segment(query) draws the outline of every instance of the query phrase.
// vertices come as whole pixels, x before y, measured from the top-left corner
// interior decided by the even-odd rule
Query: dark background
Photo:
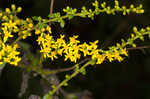
[[[120,63],[115,61],[111,63],[107,62],[107,61],[100,65],[95,65],[97,66],[87,68],[87,73],[85,76],[79,75],[69,82],[69,86],[64,88],[68,92],[79,92],[87,90],[92,94],[92,99],[150,99],[150,49],[144,49],[142,50],[132,50],[128,52],[129,56],[130,57],[126,57],[124,61]],[[97,16],[96,15],[94,20],[89,19],[85,18],[85,19],[77,17],[72,19],[71,21],[66,21],[65,29],[60,28],[59,24],[52,24],[52,30],[55,36],[60,34],[64,34],[68,36],[68,37],[74,35],[79,35],[79,39],[83,42],[86,42],[98,40],[100,41],[99,48],[107,49],[107,47],[115,44],[121,40],[121,38],[127,39],[132,31],[132,26],[136,26],[140,28],[144,28],[150,24],[150,0],[120,0],[120,4],[128,6],[133,3],[133,4],[137,5],[141,3],[143,4],[146,13],[138,15],[133,13],[129,15],[125,16],[121,15],[121,12],[115,15],[111,15],[101,14]],[[18,6],[22,6],[23,10],[19,17],[24,19],[27,17],[37,16],[41,16],[46,19],[49,11],[50,0],[0,0],[0,8],[4,9],[12,4],[16,4]],[[19,92],[20,85],[21,81],[22,71],[19,67],[13,67],[8,65],[4,69],[1,76],[0,81],[0,94],[4,96],[8,96],[16,98],[16,97]],[[62,12],[62,8],[64,8],[68,5],[74,8],[80,9],[84,5],[90,8],[92,0],[55,0],[53,12]],[[35,83],[39,82],[38,78],[33,78],[34,85],[31,80],[31,88],[28,93],[33,94],[39,94],[35,88],[33,87],[37,87]],[[138,46],[146,45],[150,45],[150,40],[146,39],[145,42],[140,41],[136,41]],[[112,5],[114,0],[105,0],[108,4]],[[32,42],[32,37],[25,42],[31,43],[31,41],[33,46],[35,42]],[[64,79],[61,75],[59,79]],[[58,61],[54,62],[57,64]],[[103,0],[98,0],[101,2]]]

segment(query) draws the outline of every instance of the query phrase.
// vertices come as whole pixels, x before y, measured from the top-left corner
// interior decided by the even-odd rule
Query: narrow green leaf
[[[82,75],[86,75],[86,69],[85,68],[81,68],[80,73],[82,73]]]
[[[46,26],[46,24],[42,22],[40,22],[38,28],[39,26],[39,30],[40,29]]]
[[[63,29],[65,25],[65,21],[63,19],[60,23],[60,25]]]
[[[96,64],[96,59],[92,59],[90,62],[90,63],[92,66]]]

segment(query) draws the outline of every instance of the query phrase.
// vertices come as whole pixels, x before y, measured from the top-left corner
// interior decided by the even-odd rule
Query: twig
[[[47,75],[51,74],[55,74],[63,72],[70,71],[74,69],[75,69],[76,64],[74,65],[71,67],[66,68],[58,69],[53,70],[43,69],[43,73]],[[86,62],[87,61],[88,61],[92,58],[88,57],[78,63],[77,64],[80,65]]]
[[[73,66],[68,68],[58,69],[57,69],[55,73],[58,73],[68,71],[75,69],[75,67],[76,65]],[[88,57],[78,63],[78,65],[80,65],[87,61],[88,61],[92,58]]]
[[[146,46],[143,46],[131,48],[127,48],[127,50],[132,50],[141,49],[150,48],[150,45]]]
[[[50,15],[51,13],[52,15],[53,11],[54,0],[51,0],[50,5]]]
[[[86,68],[89,64],[90,66],[91,61],[89,61],[83,65],[79,70],[79,71],[75,71],[75,72],[71,74],[69,78],[64,80],[57,86],[56,87],[56,88],[51,91],[53,95],[57,90],[58,90],[66,83],[77,75],[79,74],[81,69]],[[48,93],[48,97],[50,99],[52,99],[52,96],[49,95],[51,93]]]

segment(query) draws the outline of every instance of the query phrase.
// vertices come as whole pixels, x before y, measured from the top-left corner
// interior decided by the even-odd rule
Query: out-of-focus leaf
[[[40,30],[41,28],[45,27],[46,24],[44,22],[40,22],[38,27],[39,27]]]
[[[24,50],[28,50],[31,46],[30,44],[23,42],[19,42],[19,44]]]
[[[1,73],[6,64],[4,61],[3,64],[0,64],[0,76],[1,74]]]
[[[48,99],[48,94],[47,94],[42,98],[44,99]]]
[[[4,61],[3,64],[0,64],[0,70],[1,70],[5,67],[6,63]]]
[[[36,21],[41,21],[43,19],[39,16],[33,16],[32,19]]]
[[[65,24],[64,20],[63,19],[60,23],[60,25],[63,29],[65,25]]]

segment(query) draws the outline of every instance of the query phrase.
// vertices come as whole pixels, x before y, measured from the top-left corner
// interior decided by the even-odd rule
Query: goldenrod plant
[[[75,17],[90,18],[93,20],[95,15],[100,15],[105,12],[108,15],[117,15],[115,14],[129,15],[130,13],[143,14],[144,10],[142,4],[136,6],[132,4],[128,7],[120,5],[118,0],[114,0],[114,4],[113,7],[107,5],[107,1],[102,3],[98,3],[100,2],[96,0],[92,3],[93,9],[87,8],[84,6],[79,10],[72,8],[68,6],[63,9],[64,14],[63,15],[59,12],[49,14],[47,19],[43,18],[39,16],[34,16],[30,18],[21,19],[16,15],[21,12],[22,8],[20,7],[16,7],[13,3],[10,8],[6,8],[5,10],[0,10],[0,62],[1,66],[5,66],[6,63],[10,64],[13,66],[18,66],[25,69],[30,72],[33,71],[45,78],[47,74],[54,74],[58,72],[57,70],[48,71],[44,71],[41,66],[43,61],[47,59],[51,62],[63,56],[64,58],[64,62],[68,60],[71,62],[75,63],[74,67],[69,70],[75,70],[70,74],[66,74],[63,81],[62,81],[56,85],[53,84],[51,90],[40,99],[52,99],[56,92],[61,89],[62,86],[67,86],[69,81],[79,74],[86,75],[86,67],[97,64],[101,64],[105,61],[111,62],[116,60],[121,63],[128,55],[127,47],[128,48],[136,47],[135,41],[140,40],[144,41],[144,37],[146,36],[150,37],[150,27],[143,28],[138,30],[137,27],[133,27],[133,32],[128,39],[121,39],[121,43],[117,43],[116,45],[108,47],[108,50],[104,50],[99,47],[99,40],[92,42],[85,42],[81,43],[81,41],[77,38],[81,35],[72,35],[72,37],[68,37],[64,34],[60,34],[57,38],[53,36],[52,29],[50,23],[55,22],[59,23],[62,28],[65,26],[65,21],[70,20]],[[21,53],[21,43],[18,41],[25,40],[31,36],[37,36],[37,43],[40,48],[39,52],[41,53],[39,61],[35,64],[33,61],[27,69],[24,63],[23,65],[23,59]],[[82,62],[81,57],[85,57],[87,59]],[[81,63],[79,62],[77,61],[81,61]]]

